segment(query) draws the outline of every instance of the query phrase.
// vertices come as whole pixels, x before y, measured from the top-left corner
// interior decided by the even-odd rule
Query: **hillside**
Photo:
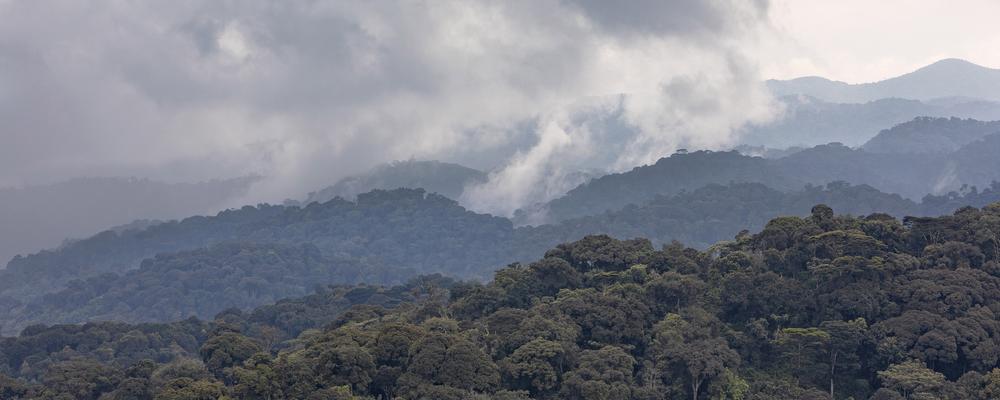
[[[841,103],[825,101],[818,98],[805,95],[790,95],[778,98],[785,108],[784,115],[769,124],[746,127],[739,137],[740,143],[745,145],[784,148],[795,146],[811,146],[834,142],[840,142],[852,147],[860,146],[886,128],[910,121],[917,117],[970,118],[981,120],[1000,120],[1000,102],[985,101],[972,99],[959,99],[924,101],[896,98],[877,99],[859,103]]]
[[[145,229],[120,232],[107,231],[53,250],[13,259],[4,270],[0,270],[0,301],[5,297],[21,301],[64,288],[71,280],[91,278],[109,272],[120,273],[138,267],[141,260],[161,253],[191,250],[222,242],[313,244],[327,256],[359,260],[372,265],[389,265],[396,271],[444,272],[461,277],[483,276],[507,261],[513,228],[508,220],[467,211],[452,200],[417,189],[401,189],[390,191],[374,191],[358,196],[357,201],[335,200],[320,204],[314,203],[302,208],[266,205],[224,211],[212,217],[196,217],[155,225]]]
[[[278,301],[283,298],[305,296],[316,288],[332,284],[354,284],[363,282],[402,283],[410,273],[372,265],[364,265],[356,261],[331,259],[322,255],[318,248],[310,244],[295,246],[233,243],[216,245],[204,249],[159,255],[144,261],[139,268],[119,274],[111,272],[83,280],[72,281],[63,289],[31,302],[9,305],[0,309],[0,320],[5,328],[15,330],[36,323],[81,323],[91,321],[146,322],[161,322],[181,320],[189,317],[210,318],[226,309],[251,309]]]
[[[771,80],[766,83],[769,89],[778,96],[795,95],[802,94],[837,103],[862,103],[889,98],[899,98],[921,100],[955,97],[1000,101],[1000,70],[981,66],[959,59],[944,59],[904,75],[872,83],[850,84],[818,77],[805,77],[785,81]]]
[[[226,310],[209,323],[194,319],[168,324],[99,323],[80,326],[33,326],[17,337],[0,339],[0,390],[11,397],[123,398],[130,393],[147,393],[158,398],[336,398],[360,400],[380,398],[464,400],[741,398],[746,399],[937,399],[976,400],[993,398],[1000,340],[996,311],[1000,306],[1000,203],[981,208],[964,208],[949,216],[897,220],[883,214],[855,217],[837,215],[826,205],[813,206],[809,216],[774,218],[761,230],[703,252],[676,244],[656,250],[647,239],[620,241],[602,235],[554,247],[540,261],[502,268],[488,284],[460,283],[431,278],[398,288],[338,287],[248,313]],[[300,325],[281,324],[300,315]]]
[[[437,193],[452,199],[458,199],[469,184],[486,182],[486,173],[457,164],[434,161],[411,161],[399,161],[379,166],[363,174],[342,179],[335,184],[309,194],[303,205],[315,202],[324,203],[337,197],[352,200],[362,193],[366,193],[376,189],[389,190],[400,188],[421,188],[431,193]]]
[[[56,247],[65,240],[86,237],[102,229],[143,219],[171,219],[217,211],[244,196],[256,178],[250,177],[195,183],[165,183],[145,179],[125,178],[80,178],[54,184],[0,189],[0,266],[18,254],[26,255],[43,249]]]
[[[759,230],[771,219],[781,216],[807,216],[813,205],[820,203],[827,204],[847,214],[860,215],[883,212],[900,217],[908,215],[924,215],[919,204],[896,195],[886,194],[868,186],[853,186],[840,181],[823,186],[810,186],[794,191],[778,191],[759,183],[738,183],[727,185],[714,184],[670,196],[658,196],[648,203],[628,206],[623,209],[592,216],[570,219],[557,224],[518,228],[516,236],[518,249],[535,248],[539,250],[524,254],[540,254],[546,248],[594,234],[605,234],[619,238],[641,237],[650,239],[657,246],[675,241],[679,241],[693,247],[703,249],[719,241],[732,239],[742,230]]]
[[[567,194],[548,203],[548,218],[552,221],[560,221],[572,218],[600,214],[606,211],[619,209],[629,204],[643,204],[658,195],[670,195],[686,190],[694,190],[709,184],[727,184],[731,182],[757,182],[781,190],[799,188],[804,183],[777,170],[764,158],[744,156],[734,151],[722,152],[699,151],[690,153],[677,153],[659,160],[654,164],[635,168],[627,172],[607,175],[590,181],[571,190]]]
[[[1000,168],[994,155],[1000,152],[1000,135],[988,135],[951,152],[922,154],[897,152],[877,153],[851,148],[839,143],[832,143],[794,151],[780,158],[766,159],[729,152],[700,151],[687,154],[676,154],[659,160],[655,164],[637,167],[629,171],[605,176],[573,189],[547,204],[549,221],[555,223],[569,219],[619,210],[630,204],[641,205],[659,196],[669,196],[685,190],[690,191],[710,184],[759,183],[781,191],[793,191],[807,184],[822,185],[831,182],[842,181],[857,185],[869,185],[883,192],[897,194],[916,201],[930,194],[943,194],[969,186],[988,187],[995,181],[1000,181]],[[980,123],[970,124],[978,130]]]
[[[862,150],[873,153],[911,153],[916,154],[939,153],[951,153],[966,145],[981,139],[989,134],[1000,133],[1000,121],[981,121],[972,119],[920,117],[884,130],[860,147]]]

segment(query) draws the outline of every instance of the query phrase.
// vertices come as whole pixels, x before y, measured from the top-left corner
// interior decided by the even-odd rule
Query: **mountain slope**
[[[81,178],[48,185],[0,189],[0,242],[0,266],[18,254],[27,254],[58,246],[63,240],[84,237],[102,229],[143,219],[171,219],[217,211],[245,194],[257,178],[250,177],[195,183],[171,184],[137,178]]]
[[[452,200],[417,189],[398,189],[390,191],[373,191],[359,196],[356,202],[341,200],[311,204],[305,208],[265,205],[225,211],[211,217],[196,217],[155,225],[145,229],[120,232],[107,231],[87,239],[71,243],[58,249],[13,259],[4,270],[0,270],[0,297],[24,301],[61,288],[74,279],[85,279],[109,272],[121,272],[136,268],[141,260],[161,253],[195,249],[223,242],[314,244],[327,256],[360,260],[366,264],[390,266],[402,276],[419,272],[446,272],[454,276],[478,277],[507,262],[513,229],[509,220],[467,211]]]
[[[340,197],[346,199],[353,199],[359,194],[378,189],[389,190],[400,188],[421,188],[430,193],[437,193],[452,199],[458,199],[468,184],[485,182],[487,178],[486,173],[457,164],[434,161],[399,161],[379,166],[363,174],[342,179],[333,185],[311,193],[303,203],[324,202]]]
[[[601,214],[606,211],[619,209],[629,204],[643,204],[658,195],[668,195],[687,190],[694,190],[709,184],[726,184],[732,182],[759,182],[776,189],[787,190],[801,187],[803,183],[773,168],[764,158],[744,156],[735,151],[725,152],[700,151],[691,153],[677,153],[659,160],[654,164],[635,168],[627,172],[607,175],[590,181],[571,190],[565,195],[548,203],[548,217],[554,222],[576,217]]]
[[[921,117],[882,131],[860,148],[866,151],[874,153],[912,153],[916,154],[931,153],[951,153],[990,134],[1000,133],[1000,121],[987,122],[970,119]]]
[[[91,323],[83,325],[31,326],[16,337],[0,338],[0,391],[6,398],[176,398],[369,399],[381,398],[458,400],[738,398],[751,399],[994,399],[1000,338],[1000,247],[996,238],[1000,203],[981,208],[963,208],[945,216],[897,220],[881,213],[860,217],[835,214],[829,206],[816,205],[807,216],[773,218],[760,230],[702,251],[674,244],[657,249],[646,239],[619,240],[598,234],[554,247],[534,262],[504,267],[487,283],[461,283],[428,276],[399,287],[339,286],[251,311],[225,310],[208,323],[194,318],[166,324]]]
[[[818,77],[807,77],[788,80],[769,80],[766,85],[778,96],[803,94],[838,103],[861,103],[888,98],[901,98],[919,100],[954,97],[974,98],[995,101],[1000,101],[1000,69],[987,68],[959,59],[944,59],[904,75],[872,83],[850,84]]]
[[[795,95],[778,98],[786,108],[784,115],[776,121],[763,125],[745,127],[739,138],[740,143],[745,145],[784,148],[795,146],[811,146],[834,142],[839,142],[849,146],[860,146],[886,128],[910,121],[918,117],[950,117],[971,118],[979,120],[1000,120],[1000,102],[994,102],[970,99],[954,99],[929,102],[896,98],[881,99],[860,103],[835,103],[804,95]]]

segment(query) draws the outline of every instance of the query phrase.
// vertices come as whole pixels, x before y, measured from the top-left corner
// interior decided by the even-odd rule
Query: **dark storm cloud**
[[[693,138],[709,147],[726,141],[734,125],[766,115],[753,67],[730,69],[729,61],[741,57],[731,44],[750,36],[761,23],[766,3],[731,0],[607,2],[591,1],[442,1],[372,2],[247,0],[241,1],[83,2],[0,1],[0,140],[0,186],[97,174],[134,175],[136,171],[166,180],[187,180],[256,173],[268,175],[255,195],[271,200],[294,196],[380,162],[411,157],[428,158],[501,160],[499,167],[492,184],[470,192],[467,201],[500,214],[563,189],[558,177],[595,159],[596,148],[609,137],[584,121],[588,115],[620,115],[631,136],[609,138],[624,143],[643,143],[644,152],[619,155],[618,164],[646,159]],[[679,79],[697,79],[703,89],[697,96],[728,98],[706,111],[660,89]],[[525,140],[524,126],[538,127],[531,140]],[[685,121],[664,121],[663,109],[677,110],[667,113]]]

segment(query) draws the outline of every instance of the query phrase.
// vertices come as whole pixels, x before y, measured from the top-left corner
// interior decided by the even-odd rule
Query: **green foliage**
[[[507,219],[469,212],[452,200],[416,188],[362,193],[354,203],[338,198],[322,204],[313,203],[303,208],[265,205],[225,211],[211,217],[196,217],[154,225],[141,230],[109,231],[59,248],[12,260],[6,269],[0,269],[0,325],[10,333],[33,323],[77,323],[95,319],[111,319],[132,322],[165,322],[194,315],[205,319],[230,306],[248,310],[287,297],[303,296],[319,285],[361,283],[398,284],[419,274],[446,273],[454,277],[481,278],[510,260],[513,227]]]
[[[558,246],[537,262],[505,268],[489,283],[458,282],[429,275],[395,287],[335,286],[248,312],[226,309],[209,322],[193,319],[161,324],[91,323],[81,325],[29,326],[17,337],[0,338],[0,393],[9,398],[154,399],[524,399],[716,399],[720,400],[809,399],[994,399],[1000,390],[1000,276],[998,244],[1000,204],[979,209],[965,208],[944,217],[895,220],[882,214],[859,218],[834,214],[829,207],[813,207],[809,216],[775,219],[763,230],[699,251],[673,243],[656,250],[648,240],[623,241],[600,235]]]

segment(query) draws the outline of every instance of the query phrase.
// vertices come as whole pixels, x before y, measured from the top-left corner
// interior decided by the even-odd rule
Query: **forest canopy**
[[[785,398],[808,399],[993,399],[1000,382],[1000,202],[981,208],[964,207],[947,216],[894,218],[879,212],[862,217],[836,215],[828,205],[813,206],[808,216],[774,218],[761,230],[699,250],[671,242],[658,249],[647,239],[621,240],[599,235],[554,247],[536,262],[509,265],[484,284],[426,276],[398,287],[336,286],[249,312],[225,310],[210,321],[191,319],[163,324],[92,323],[83,325],[32,326],[0,342],[0,393],[11,398],[175,398],[494,399],[764,399]]]

